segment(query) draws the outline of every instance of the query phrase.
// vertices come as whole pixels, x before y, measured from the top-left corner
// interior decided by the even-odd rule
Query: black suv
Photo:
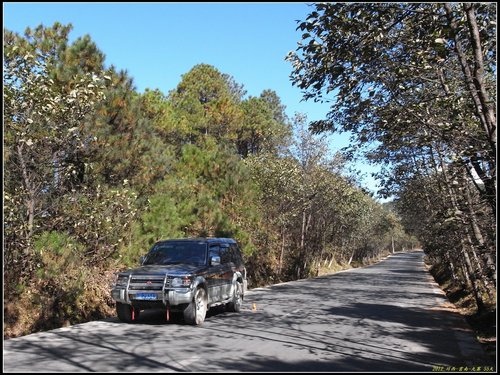
[[[204,322],[207,311],[210,307],[225,304],[228,311],[239,312],[247,286],[246,271],[238,244],[233,238],[190,238],[162,240],[156,243],[145,256],[141,257],[141,267],[120,272],[110,294],[116,302],[116,312],[121,321],[129,323],[137,319],[141,310],[155,308],[165,308],[166,320],[170,320],[170,312],[183,312],[185,323],[199,325]]]

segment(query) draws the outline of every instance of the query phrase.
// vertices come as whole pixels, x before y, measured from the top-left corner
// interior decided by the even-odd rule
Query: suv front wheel
[[[127,323],[131,323],[134,321],[138,319],[139,314],[140,310],[138,309],[134,309],[131,305],[118,302],[116,304],[116,310],[118,318],[123,322]]]
[[[232,312],[240,312],[242,304],[242,289],[243,291],[242,285],[240,282],[236,281],[234,286],[233,287],[233,292],[232,301],[227,304],[226,307],[227,311]]]
[[[196,325],[200,325],[204,322],[206,315],[208,307],[208,301],[206,293],[204,288],[198,287],[196,291],[193,299],[189,305],[185,308],[183,313],[185,322],[188,324]]]

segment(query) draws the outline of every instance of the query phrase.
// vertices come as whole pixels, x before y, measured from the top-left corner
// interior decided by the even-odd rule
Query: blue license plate
[[[135,297],[135,299],[142,300],[156,300],[157,298],[157,294],[153,293],[137,293]]]

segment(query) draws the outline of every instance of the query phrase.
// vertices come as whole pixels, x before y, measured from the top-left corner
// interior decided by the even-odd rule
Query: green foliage
[[[78,267],[82,259],[82,250],[83,246],[76,240],[67,234],[53,231],[49,232],[43,232],[34,240],[34,247],[42,262],[38,270],[37,275],[42,279],[51,279],[66,273],[70,273],[70,270]]]
[[[123,72],[117,73],[112,69],[107,72],[108,84],[106,92],[106,99],[99,108],[95,119],[87,124],[89,133],[96,138],[94,171],[103,183],[118,187],[128,181],[142,197],[151,193],[151,186],[161,179],[169,169],[175,149],[169,138],[171,134],[165,119],[169,112],[168,105],[163,97],[154,92],[148,92],[141,96],[135,92],[130,78]]]
[[[196,141],[200,136],[209,135],[220,141],[225,140],[235,141],[236,137],[236,129],[241,117],[241,111],[238,106],[238,101],[231,89],[229,78],[222,74],[214,67],[206,64],[199,64],[192,68],[189,72],[182,76],[182,80],[176,88],[169,93],[169,100],[181,119],[191,125],[189,140]]]
[[[281,104],[279,98],[274,92],[268,90],[263,92],[259,98],[251,97],[245,100],[241,104],[241,108],[243,112],[243,116],[242,121],[237,131],[237,146],[239,154],[246,158],[249,155],[263,153],[276,153],[283,150],[289,143],[291,136],[291,128],[284,112],[284,108]]]
[[[252,212],[253,196],[252,184],[242,164],[233,152],[219,145],[212,138],[206,137],[203,146],[184,145],[179,159],[173,166],[172,172],[155,186],[155,192],[148,200],[148,206],[134,232],[137,245],[129,258],[134,259],[137,254],[145,251],[157,240],[171,237],[198,236],[227,236],[245,240],[248,235],[245,230],[255,219]]]
[[[66,196],[59,203],[60,210],[58,213],[59,227],[64,228],[82,243],[85,249],[83,264],[89,266],[97,266],[105,268],[109,265],[109,260],[116,258],[118,254],[118,250],[126,241],[137,211],[135,206],[137,194],[126,187],[119,189],[110,189],[98,185],[93,192],[84,192]]]
[[[178,147],[184,143],[189,137],[191,130],[191,124],[179,115],[179,111],[175,111],[171,103],[165,95],[158,90],[153,91],[146,89],[140,100],[140,106],[144,117],[148,118],[152,123],[153,131],[168,144]]]
[[[82,314],[89,314],[91,310],[99,309],[98,305],[82,306],[81,299],[88,299],[85,295],[85,291],[92,282],[92,277],[86,269],[81,267],[82,262],[85,258],[84,246],[74,238],[64,233],[52,231],[42,233],[36,237],[34,244],[35,250],[41,259],[38,265],[36,285],[39,289],[33,302],[39,305],[44,318],[39,324],[43,326],[50,322],[57,322],[61,324],[67,321],[79,322]]]

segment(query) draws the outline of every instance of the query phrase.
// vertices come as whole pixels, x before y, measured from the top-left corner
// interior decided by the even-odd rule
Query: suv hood
[[[197,274],[202,273],[208,269],[208,267],[204,265],[202,266],[190,264],[184,264],[180,264],[162,265],[149,265],[143,266],[128,270],[120,272],[120,275],[164,275],[166,274],[174,276],[179,276],[198,273]]]

